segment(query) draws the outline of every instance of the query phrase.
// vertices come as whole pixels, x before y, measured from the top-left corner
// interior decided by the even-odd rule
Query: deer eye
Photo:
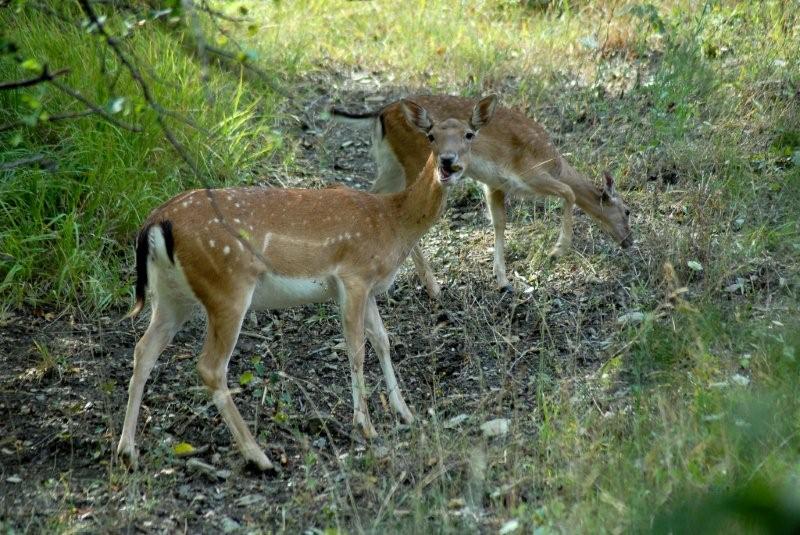
[[[427,137],[430,142],[434,142],[435,140],[434,135],[432,134],[427,134]]]
[[[474,138],[475,134],[474,132],[468,132],[465,134],[465,138],[468,140],[472,140]]]

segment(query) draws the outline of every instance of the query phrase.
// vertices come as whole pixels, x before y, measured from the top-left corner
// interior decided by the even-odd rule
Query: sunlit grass
[[[0,242],[4,253],[0,285],[4,306],[71,303],[96,311],[124,302],[129,292],[128,279],[132,234],[150,210],[185,187],[239,182],[247,178],[251,168],[276,146],[276,137],[270,129],[275,96],[263,90],[256,94],[235,77],[212,71],[205,84],[199,84],[200,68],[174,36],[155,28],[132,35],[125,43],[126,52],[152,68],[143,72],[160,106],[188,117],[197,127],[170,118],[166,120],[205,174],[194,178],[164,137],[131,78],[111,56],[99,53],[95,42],[80,31],[34,13],[2,13],[4,27],[13,29],[7,36],[18,44],[23,53],[55,68],[68,65],[72,72],[63,80],[103,107],[114,98],[125,98],[119,119],[142,126],[143,132],[131,132],[92,117],[24,130],[2,134],[3,145],[17,147],[3,154],[6,162],[43,151],[56,165],[55,171],[20,168],[6,173],[0,187]],[[0,93],[4,119],[12,120],[28,110],[19,100],[26,94],[35,94],[47,113],[82,109],[75,102],[52,87],[38,86],[32,90]],[[3,79],[24,75],[9,57],[0,62]],[[111,78],[102,69],[116,73]]]

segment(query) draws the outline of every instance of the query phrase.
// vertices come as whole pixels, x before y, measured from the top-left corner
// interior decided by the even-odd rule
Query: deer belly
[[[335,297],[335,287],[328,278],[293,278],[270,273],[265,273],[261,278],[255,289],[250,308],[258,310],[284,308],[327,301]]]
[[[489,186],[491,189],[500,190],[510,194],[518,194],[531,193],[530,189],[523,180],[508,168],[498,165],[492,161],[473,157],[471,162],[467,171],[468,176]]]

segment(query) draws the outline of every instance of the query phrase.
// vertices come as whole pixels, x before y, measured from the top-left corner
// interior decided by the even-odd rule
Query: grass
[[[597,229],[585,226],[576,241],[592,244],[552,267],[542,256],[557,234],[558,207],[547,201],[543,213],[528,203],[515,203],[508,235],[509,271],[537,292],[525,323],[496,318],[468,291],[463,296],[466,365],[475,370],[471,423],[502,416],[512,419],[511,433],[496,440],[440,425],[461,408],[431,374],[428,421],[404,435],[388,460],[373,451],[331,460],[306,452],[302,485],[279,506],[302,515],[289,529],[391,532],[495,531],[516,524],[520,533],[737,531],[779,532],[760,512],[798,527],[800,460],[800,405],[796,394],[800,343],[798,306],[800,215],[800,20],[785,2],[474,2],[418,1],[399,9],[393,2],[298,2],[246,3],[257,23],[254,36],[242,35],[247,47],[289,87],[326,79],[335,98],[359,91],[352,72],[371,73],[387,91],[421,90],[476,95],[496,90],[506,104],[524,107],[545,124],[564,153],[591,177],[611,168],[633,210],[639,253],[627,257],[613,256],[594,242]],[[138,91],[123,73],[112,90],[98,66],[120,67],[80,33],[30,11],[0,13],[0,22],[28,55],[74,69],[67,81],[102,104],[120,95],[126,99],[122,117],[145,127],[138,135],[92,119],[36,127],[0,136],[2,162],[42,151],[59,163],[56,171],[18,169],[0,174],[0,292],[4,309],[26,306],[76,307],[93,316],[128,301],[132,233],[150,209],[180,189],[198,185],[163,141],[151,112],[138,110]],[[248,183],[268,155],[284,173],[300,172],[298,149],[280,114],[281,98],[251,80],[213,68],[205,85],[198,84],[200,66],[176,43],[174,32],[155,25],[131,37],[125,47],[157,70],[151,79],[165,108],[188,111],[212,138],[176,122],[173,126],[215,183]],[[475,251],[487,246],[489,233],[465,237],[445,227],[439,234],[445,252],[432,256],[453,285],[470,278],[465,242]],[[140,485],[153,495],[180,481],[113,474],[110,486],[130,484],[132,519],[157,514],[157,505],[131,487]],[[72,104],[50,89],[0,93],[0,121],[31,111],[22,96],[34,94],[51,114]],[[299,387],[283,380],[270,383],[273,404],[288,412]],[[514,335],[535,330],[538,348],[522,360]],[[557,320],[564,295],[571,296],[568,333]],[[0,79],[22,76],[15,63],[0,59]],[[331,310],[320,306],[314,328],[331,330]],[[641,322],[618,324],[615,317],[631,311],[644,313]],[[269,509],[259,519],[280,530],[279,510]],[[42,367],[55,366],[48,345],[40,345]],[[488,365],[506,379],[497,383],[481,375]],[[583,366],[576,361],[588,354],[602,364]],[[281,367],[292,348],[280,347]]]
[[[4,254],[0,268],[0,292],[5,307],[22,305],[81,306],[89,313],[102,311],[127,298],[131,242],[133,233],[152,207],[185,188],[204,184],[185,170],[183,163],[164,140],[152,110],[148,110],[133,81],[113,57],[99,52],[96,43],[81,31],[34,12],[11,13],[9,9],[1,15],[8,39],[14,41],[24,55],[54,68],[68,65],[72,72],[63,80],[100,105],[108,107],[116,99],[121,99],[120,119],[142,126],[143,132],[130,132],[93,117],[14,130],[3,134],[4,162],[43,152],[53,163],[55,170],[18,168],[6,173],[0,188],[0,241]],[[191,83],[200,77],[200,66],[183,50],[176,38],[158,27],[130,35],[124,46],[127,52],[153,68],[144,74],[154,90],[154,98],[166,109],[188,114],[196,126],[170,121],[179,138],[199,163],[208,184],[239,183],[247,178],[254,165],[271,152],[276,138],[270,128],[276,97],[268,92],[247,89],[239,78],[212,71],[206,84]],[[74,101],[54,88],[41,86],[25,91],[7,91],[0,94],[3,119],[11,121],[20,116],[78,110]],[[0,75],[5,79],[24,78],[26,73],[8,56],[0,60]],[[218,104],[209,108],[207,98],[213,97]]]

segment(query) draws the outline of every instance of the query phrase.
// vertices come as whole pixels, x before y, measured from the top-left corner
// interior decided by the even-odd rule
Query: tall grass
[[[0,287],[3,306],[72,304],[85,307],[87,312],[103,310],[113,303],[118,306],[129,291],[128,282],[132,234],[150,210],[183,188],[241,182],[276,143],[271,129],[276,97],[268,91],[253,91],[234,75],[212,71],[202,84],[200,67],[174,34],[157,27],[146,27],[123,41],[126,51],[149,68],[142,70],[158,104],[189,119],[192,125],[168,117],[167,121],[206,175],[194,178],[164,137],[133,80],[111,53],[84,31],[35,12],[0,13],[0,21],[25,57],[32,57],[54,69],[66,66],[72,70],[63,80],[99,105],[108,106],[113,99],[124,99],[119,119],[142,126],[143,132],[131,132],[93,116],[2,133],[3,160],[10,161],[32,154],[43,154],[55,164],[55,169],[16,168],[3,173],[0,189]],[[0,117],[10,122],[30,112],[28,101],[32,95],[48,114],[83,109],[68,96],[51,87],[38,87],[0,93]],[[22,78],[26,75],[9,56],[0,61],[0,77],[6,79]]]

